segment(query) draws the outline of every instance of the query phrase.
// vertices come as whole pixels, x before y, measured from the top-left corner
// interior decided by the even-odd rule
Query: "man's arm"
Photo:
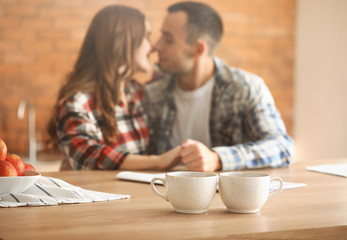
[[[257,142],[254,142],[246,144],[239,144],[231,147],[225,146],[218,147],[212,148],[219,156],[221,160],[223,166],[222,170],[229,170],[252,169],[272,167],[281,167],[285,166],[289,164],[293,161],[293,142],[289,136],[283,135],[284,136],[269,137]]]
[[[244,106],[242,116],[242,133],[249,141],[240,142],[232,146],[220,146],[212,148],[219,156],[223,166],[223,170],[228,170],[249,169],[271,167],[281,167],[292,163],[294,153],[293,140],[287,134],[284,123],[275,105],[272,95],[262,79],[254,75],[249,78],[247,91],[244,92],[240,103]]]

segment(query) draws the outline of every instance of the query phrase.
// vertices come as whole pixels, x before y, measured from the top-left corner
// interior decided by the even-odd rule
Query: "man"
[[[199,171],[232,170],[270,167],[281,167],[289,164],[293,158],[293,142],[286,132],[284,124],[268,89],[260,77],[237,68],[229,67],[219,59],[213,56],[214,51],[218,44],[223,32],[222,22],[218,13],[207,5],[195,2],[181,2],[171,6],[161,28],[161,36],[154,48],[159,54],[159,68],[166,75],[150,82],[146,86],[147,110],[149,117],[150,141],[150,153],[160,154],[173,147],[181,145],[180,158],[188,170]]]

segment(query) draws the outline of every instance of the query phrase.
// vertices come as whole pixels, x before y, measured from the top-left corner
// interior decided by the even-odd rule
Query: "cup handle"
[[[281,184],[280,185],[278,188],[278,189],[270,191],[269,193],[269,197],[270,197],[278,193],[282,190],[283,186],[283,180],[279,177],[273,177],[275,178],[271,178],[270,182],[270,186],[273,181],[277,181]]]
[[[169,201],[167,195],[160,192],[156,189],[155,185],[155,181],[158,180],[162,182],[165,188],[166,184],[166,182],[164,178],[158,178],[156,177],[152,179],[151,182],[151,187],[154,193],[158,195],[160,197],[166,200],[167,201]]]

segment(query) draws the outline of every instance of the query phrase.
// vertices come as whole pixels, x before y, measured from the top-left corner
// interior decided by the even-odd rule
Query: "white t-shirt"
[[[176,107],[176,117],[175,121],[173,125],[172,133],[170,139],[170,146],[173,147],[180,145],[185,140],[188,138],[199,141],[206,145],[207,147],[211,147],[210,130],[209,124],[212,92],[215,80],[213,76],[209,81],[207,81],[204,85],[197,89],[192,91],[187,91],[180,89],[177,82],[173,91],[173,95]]]

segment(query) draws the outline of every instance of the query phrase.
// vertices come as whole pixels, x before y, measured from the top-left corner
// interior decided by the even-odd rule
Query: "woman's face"
[[[145,35],[140,45],[136,51],[135,52],[135,61],[136,67],[135,71],[138,72],[148,72],[150,69],[149,55],[150,55],[152,48],[151,42],[150,42],[149,38],[151,31],[149,22],[146,19],[145,24]]]

